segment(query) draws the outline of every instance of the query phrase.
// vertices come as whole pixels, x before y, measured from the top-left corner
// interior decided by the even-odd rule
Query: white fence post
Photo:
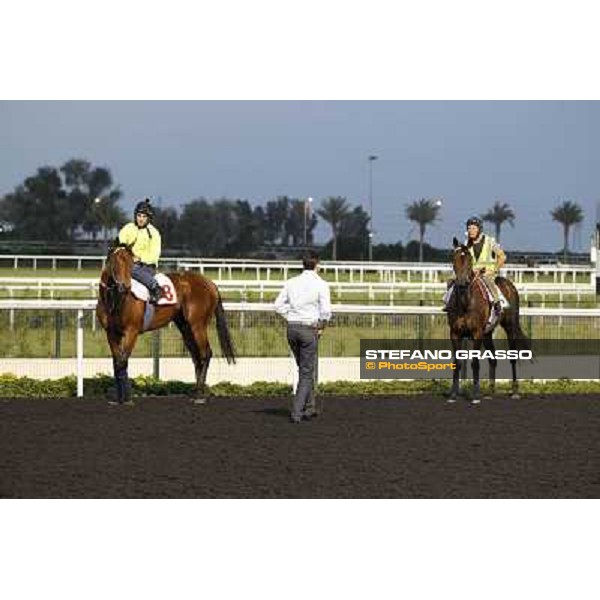
[[[77,309],[77,350],[76,348],[77,355],[77,397],[82,399],[84,391],[83,389],[84,369],[84,363],[83,359],[84,355],[84,343],[83,324],[84,316],[83,309]]]

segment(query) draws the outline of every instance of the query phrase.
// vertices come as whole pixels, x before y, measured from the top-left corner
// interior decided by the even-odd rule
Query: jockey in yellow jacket
[[[483,222],[479,217],[473,216],[468,219],[466,223],[467,231],[467,238],[466,245],[472,258],[472,267],[474,272],[481,276],[493,297],[493,309],[498,315],[501,311],[501,304],[498,287],[495,282],[495,278],[499,274],[499,270],[504,266],[506,260],[506,256],[502,248],[494,238],[488,235],[483,234]],[[454,280],[449,281],[449,290],[445,297],[446,309],[452,293]]]
[[[132,270],[132,277],[143,284],[149,289],[151,302],[156,303],[160,298],[162,289],[154,277],[161,252],[161,237],[159,231],[151,222],[154,214],[150,201],[146,200],[138,203],[134,210],[134,221],[127,224],[120,229],[118,236],[119,242],[130,246],[134,256],[134,264]]]

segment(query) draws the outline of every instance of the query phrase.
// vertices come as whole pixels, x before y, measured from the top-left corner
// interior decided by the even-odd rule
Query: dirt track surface
[[[0,497],[41,498],[115,498],[172,497],[218,498],[275,497],[299,498],[514,497],[600,497],[600,399],[597,395],[539,396],[513,400],[500,397],[472,407],[465,400],[449,406],[443,398],[415,397],[325,398],[323,414],[313,421],[295,425],[288,423],[289,398],[246,399],[214,398],[205,406],[194,406],[185,398],[139,398],[135,407],[109,407],[105,400],[0,400]]]

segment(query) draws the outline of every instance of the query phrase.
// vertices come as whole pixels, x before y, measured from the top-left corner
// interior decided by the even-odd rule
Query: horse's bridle
[[[110,260],[107,265],[108,281],[109,281],[105,286],[110,289],[115,289],[118,294],[121,295],[127,292],[132,288],[120,280],[118,278],[114,273]],[[127,250],[127,248],[120,246],[111,251],[111,254],[114,254],[120,251]],[[110,283],[112,280],[112,284]]]
[[[468,273],[466,277],[462,276],[461,278],[457,273],[455,278],[457,288],[461,290],[467,289],[471,281],[471,273]],[[454,254],[460,252],[462,256],[468,256],[469,254],[465,247],[461,245],[454,249]]]

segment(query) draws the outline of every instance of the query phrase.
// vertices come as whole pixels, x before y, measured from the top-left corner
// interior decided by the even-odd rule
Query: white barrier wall
[[[235,365],[228,365],[225,359],[217,358],[212,359],[208,374],[207,382],[210,386],[220,382],[228,382],[234,384],[247,385],[257,381],[276,382],[294,384],[297,370],[292,358],[239,358]],[[56,379],[77,374],[77,359],[72,359],[2,359],[0,366],[0,374],[9,373],[20,377],[25,376],[37,379]],[[319,382],[342,381],[360,381],[359,358],[319,358]],[[172,380],[193,383],[195,379],[193,364],[191,358],[160,358],[160,379],[164,381]],[[112,359],[85,359],[83,366],[83,378],[91,378],[99,374],[112,376]],[[129,360],[129,377],[153,376],[153,358],[139,358]]]

